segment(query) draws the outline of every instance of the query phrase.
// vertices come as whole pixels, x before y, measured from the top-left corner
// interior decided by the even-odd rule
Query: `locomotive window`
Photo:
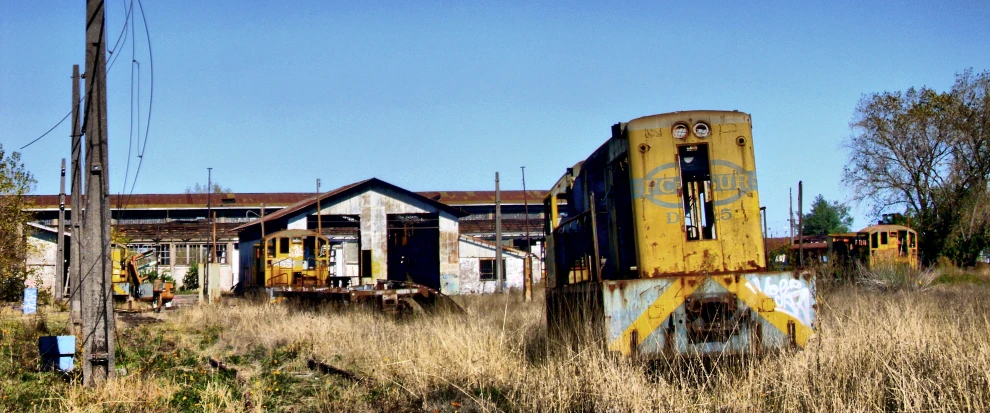
[[[909,232],[909,248],[915,248],[916,246],[916,240],[915,233],[913,233]]]
[[[887,232],[884,232],[880,233],[880,241],[881,245],[887,245],[888,243],[888,234]]]
[[[274,258],[276,254],[276,240],[277,239],[273,238],[267,241],[267,257],[272,258]]]
[[[280,238],[279,239],[279,252],[282,254],[288,254],[289,252],[289,242],[288,238],[282,237]]]
[[[878,243],[878,233],[874,232],[871,236],[872,249],[873,248],[878,248],[879,244]]]
[[[712,195],[712,185],[708,149],[706,144],[695,145],[678,147],[684,215],[684,222],[687,240],[708,240],[715,239],[715,213]]]

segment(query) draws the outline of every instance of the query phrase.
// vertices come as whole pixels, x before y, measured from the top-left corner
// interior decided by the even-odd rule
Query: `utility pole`
[[[73,65],[72,88],[72,113],[71,156],[71,217],[72,226],[70,242],[69,292],[70,310],[70,318],[73,334],[80,335],[80,343],[82,331],[81,310],[80,277],[82,265],[80,253],[82,244],[82,228],[84,220],[82,197],[81,155],[82,149],[79,108],[80,96],[79,79],[80,81],[79,65]]]
[[[803,241],[803,182],[799,180],[798,191],[798,228],[799,250],[799,264],[800,268],[804,268],[804,257],[803,250],[804,252]]]
[[[66,164],[66,159],[62,157],[61,164],[60,189],[59,198],[59,209],[57,233],[57,243],[54,292],[53,296],[56,302],[62,302],[65,282],[65,245],[64,241],[65,225],[65,186]]]
[[[501,293],[504,291],[503,286],[502,251],[501,209],[499,181],[499,173],[495,172],[495,228],[496,234],[495,263],[496,281],[497,279],[496,292]]]
[[[767,248],[768,228],[766,216],[767,211],[765,206],[761,206],[760,210],[762,214],[763,226],[763,235],[764,257],[764,270],[770,267],[769,257]]]
[[[526,191],[525,176],[525,166],[521,166],[522,176],[522,183],[524,199],[524,215],[525,239],[526,245],[524,263],[524,300],[528,302],[532,300],[532,290],[533,286],[532,279],[532,271],[531,248],[529,229],[528,202],[528,195]]]
[[[321,215],[320,196],[320,183],[321,183],[319,178],[317,178],[316,183],[317,205],[317,224],[318,234],[322,235]]]
[[[85,128],[86,142],[86,170],[90,177],[86,181],[85,218],[83,229],[82,273],[81,279],[83,338],[83,384],[89,386],[98,386],[115,375],[115,328],[112,305],[110,237],[109,178],[106,90],[106,56],[104,6],[103,0],[87,0],[86,53],[86,79],[87,83]]]
[[[793,245],[794,243],[794,224],[793,201],[793,188],[789,188],[789,217],[788,221],[789,225],[789,230],[790,244]]]
[[[212,254],[208,252],[206,259],[206,263],[204,273],[204,281],[200,287],[200,302],[202,305],[204,294],[206,297],[206,301],[210,303],[209,278],[210,263],[212,263]],[[211,228],[212,211],[211,207],[212,193],[212,183],[211,179],[212,167],[208,167],[207,204],[208,211],[207,212],[207,218],[208,232]]]

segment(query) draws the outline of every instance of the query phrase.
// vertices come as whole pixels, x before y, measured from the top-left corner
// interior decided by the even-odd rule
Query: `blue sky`
[[[316,177],[328,189],[373,176],[412,190],[493,190],[493,173],[501,171],[503,189],[520,189],[520,166],[526,165],[527,188],[543,189],[608,138],[611,124],[651,114],[688,109],[742,110],[753,115],[760,193],[774,236],[784,232],[789,189],[803,179],[808,205],[816,193],[843,202],[852,196],[839,182],[848,155],[840,148],[857,102],[863,94],[925,86],[947,91],[957,71],[990,69],[990,2],[778,2],[747,4],[743,2],[377,2],[294,1],[290,2],[147,0],[143,4],[153,53],[154,95],[147,149],[134,193],[171,193],[206,180],[206,167],[213,167],[213,179],[238,192],[294,192],[314,190]],[[0,144],[14,151],[50,128],[69,111],[71,65],[84,63],[85,6],[83,1],[0,2]],[[132,182],[137,161],[131,119],[131,68],[138,73],[142,140],[151,89],[148,43],[141,21],[118,48],[119,59],[109,74],[111,191],[122,192],[125,177]],[[39,180],[35,193],[57,193],[59,160],[70,155],[68,122],[22,152],[24,162]],[[107,0],[107,32],[111,47],[122,30],[127,1]],[[857,228],[868,224],[867,205],[855,208]]]

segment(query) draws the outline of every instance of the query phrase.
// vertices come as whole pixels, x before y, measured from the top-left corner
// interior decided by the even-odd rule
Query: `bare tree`
[[[208,187],[204,184],[197,183],[193,186],[187,187],[185,191],[186,194],[204,194],[208,192]],[[212,193],[217,194],[223,194],[232,192],[230,188],[224,188],[219,184],[214,182],[212,185]]]
[[[990,176],[990,107],[987,103],[990,89],[990,71],[974,75],[971,70],[958,75],[952,91],[944,94],[928,88],[909,89],[905,92],[883,92],[864,96],[859,102],[851,126],[854,134],[843,144],[849,152],[849,161],[843,172],[843,182],[852,189],[855,199],[870,202],[876,215],[888,211],[903,211],[913,219],[912,225],[920,232],[922,257],[929,262],[941,255],[946,255],[960,263],[971,264],[988,243],[986,211],[980,208],[986,203],[987,183]]]

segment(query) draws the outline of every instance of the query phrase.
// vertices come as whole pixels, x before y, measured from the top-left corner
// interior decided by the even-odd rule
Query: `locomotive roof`
[[[878,225],[867,226],[858,232],[864,232],[871,233],[881,231],[900,231],[902,230],[916,233],[916,231],[908,227],[900,225],[888,224],[876,224]]]
[[[662,128],[672,126],[675,122],[687,120],[705,120],[711,124],[734,123],[750,123],[751,116],[747,113],[736,111],[708,110],[693,110],[689,111],[681,111],[658,114],[642,117],[629,121],[626,126],[627,130],[640,130]]]

